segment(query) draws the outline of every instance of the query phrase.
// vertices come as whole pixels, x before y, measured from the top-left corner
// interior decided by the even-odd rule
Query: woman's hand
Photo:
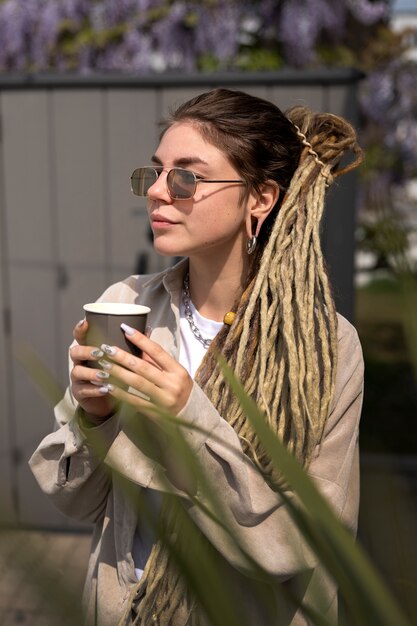
[[[106,385],[106,378],[103,379],[103,371],[97,363],[97,369],[87,366],[86,362],[99,361],[104,355],[103,351],[95,347],[85,345],[88,323],[84,320],[79,323],[75,327],[73,333],[74,338],[77,342],[70,350],[70,355],[74,365],[71,374],[71,384],[72,394],[84,411],[88,420],[93,424],[98,425],[107,419],[115,412],[117,405],[117,401],[108,394],[108,389]]]
[[[188,401],[193,385],[193,381],[186,370],[158,344],[143,334],[125,325],[121,325],[127,337],[141,352],[143,357],[138,357],[115,346],[102,345],[101,349],[105,354],[103,369],[111,378],[111,382],[107,385],[108,397],[121,402],[125,402],[150,417],[156,415],[154,410],[155,405],[166,410],[173,415],[177,415]],[[128,391],[128,386],[144,395],[146,399]]]

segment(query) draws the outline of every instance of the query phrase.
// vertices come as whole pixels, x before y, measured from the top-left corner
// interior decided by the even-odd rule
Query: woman
[[[210,624],[210,612],[199,606],[164,545],[147,527],[145,515],[127,498],[120,481],[143,497],[149,512],[156,511],[162,527],[186,554],[186,521],[180,520],[172,504],[161,504],[162,493],[175,493],[200,539],[203,553],[190,556],[202,568],[207,558],[215,557],[221,581],[230,586],[237,608],[255,625],[307,624],[309,619],[278,591],[284,589],[333,620],[337,609],[336,590],[300,537],[278,488],[279,478],[224,377],[217,355],[219,351],[265,414],[270,427],[308,471],[343,522],[355,532],[358,512],[358,425],[361,406],[363,374],[361,350],[354,327],[336,313],[320,245],[319,229],[325,192],[335,177],[357,165],[362,157],[353,128],[341,118],[296,107],[283,114],[274,104],[238,91],[214,89],[180,106],[164,127],[151,166],[138,168],[132,175],[132,191],[146,197],[155,250],[162,255],[185,257],[178,265],[156,276],[133,276],[109,288],[100,300],[135,302],[150,306],[150,337],[124,326],[128,339],[143,352],[140,359],[114,346],[85,346],[87,323],[83,320],[75,327],[70,388],[55,412],[60,428],[44,439],[30,461],[39,484],[65,514],[96,524],[85,592],[86,617],[99,626],[122,624]],[[161,410],[178,417],[186,444],[215,489],[225,524],[246,552],[246,559],[208,511],[196,480],[178,454],[159,437],[156,447],[147,445],[146,436],[132,432],[135,424],[140,428],[150,419],[148,431],[158,431],[158,416]],[[356,155],[353,164],[341,171],[338,164],[349,149]],[[263,585],[255,579],[261,570],[277,585]],[[90,444],[92,434],[102,437],[100,450]],[[84,366],[93,358],[97,361],[97,369]]]

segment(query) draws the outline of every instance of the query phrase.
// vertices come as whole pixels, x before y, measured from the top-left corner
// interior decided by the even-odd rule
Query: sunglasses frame
[[[163,171],[167,171],[166,182],[168,192],[172,200],[187,200],[193,198],[197,188],[197,183],[229,183],[246,184],[246,181],[239,179],[230,180],[232,179],[205,179],[200,177],[191,170],[188,170],[184,168],[176,167],[167,169],[162,166],[142,166],[134,170],[131,176],[131,192],[139,197],[147,197],[147,194],[145,195],[135,193],[133,182],[136,172],[149,169],[154,171],[156,176],[154,183],[159,179],[159,174]],[[190,195],[185,197],[182,195],[174,195],[174,191],[172,189],[172,184],[170,181],[170,174],[172,178],[172,173],[177,171],[184,172],[188,175],[192,175],[194,186],[192,193],[190,190]]]

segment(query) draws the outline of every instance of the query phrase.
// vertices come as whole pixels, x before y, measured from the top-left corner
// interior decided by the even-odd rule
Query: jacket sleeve
[[[55,408],[55,430],[44,438],[29,460],[30,467],[41,488],[59,510],[70,517],[85,522],[95,522],[103,515],[111,484],[110,474],[103,461],[108,449],[120,430],[120,415],[116,414],[98,427],[88,427],[88,438],[82,424],[82,414],[68,386],[64,397]],[[134,301],[136,294],[134,276],[110,286],[101,296],[98,301],[108,301],[123,300],[127,302]],[[69,370],[73,366],[69,356]]]
[[[190,399],[179,416],[191,424],[198,424],[206,433],[184,428],[184,435],[221,499],[223,519],[239,542],[265,570],[283,580],[291,577],[302,569],[314,567],[315,559],[305,545],[291,518],[288,508],[277,493],[270,488],[257,469],[243,453],[236,433],[218,413],[198,385],[194,384]],[[360,344],[355,330],[345,319],[339,318],[339,348],[335,395],[331,414],[326,425],[325,435],[309,467],[309,474],[341,520],[354,532],[356,528],[359,496],[358,447],[358,428],[363,394],[363,362]],[[110,447],[105,461],[135,482],[143,485],[143,477],[141,453],[123,430]],[[192,503],[190,512],[197,524],[211,542],[233,566],[243,571],[246,567],[239,552],[218,525],[198,506]],[[147,477],[147,486],[161,490],[168,490],[156,463]],[[206,505],[204,493],[197,491],[197,500]],[[172,489],[187,497],[187,493],[176,487],[173,480]],[[165,468],[162,473],[169,481],[169,473]]]
[[[109,473],[102,460],[119,430],[119,422],[117,414],[98,427],[89,428],[90,438],[86,437],[81,425],[82,417],[68,387],[62,400],[55,408],[55,417],[58,428],[44,438],[29,460],[30,467],[41,488],[59,510],[70,517],[85,522],[95,522],[103,515],[110,486]],[[91,434],[95,438],[91,444]]]

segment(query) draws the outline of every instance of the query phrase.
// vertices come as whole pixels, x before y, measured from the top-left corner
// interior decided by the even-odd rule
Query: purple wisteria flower
[[[205,6],[203,5],[196,7],[197,25],[196,23],[194,43],[197,54],[205,54],[214,52],[218,59],[221,61],[233,58],[238,52],[241,27],[242,11],[237,2],[228,2],[222,5],[212,6]]]
[[[26,15],[22,4],[15,0],[8,0],[0,6],[0,51],[2,65],[12,65],[13,69],[19,70],[23,70],[27,64],[26,45],[26,39],[30,34],[30,11]]]
[[[191,27],[187,25],[187,17],[189,13],[189,8],[186,2],[178,2],[173,5],[168,13],[162,18],[155,23],[152,29],[152,33],[157,50],[161,53],[165,60],[167,68],[173,68],[180,67],[188,71],[196,69],[196,57],[193,44],[194,32]]]
[[[42,70],[48,68],[50,55],[52,50],[55,46],[59,31],[59,27],[62,17],[57,3],[45,2],[42,7],[36,23],[34,35],[31,40],[31,46],[29,52],[33,62],[34,68]]]
[[[387,162],[388,175],[398,183],[406,177],[417,173],[417,64],[412,62],[405,62],[400,59],[395,59],[384,68],[369,74],[361,86],[359,94],[359,102],[365,122],[363,136],[368,146],[376,146],[382,153],[391,154],[391,160]],[[386,166],[381,165],[381,170]]]
[[[322,32],[327,31],[334,36],[343,31],[345,16],[345,10],[343,5],[323,0],[295,0],[291,2],[286,2],[283,6],[278,27],[278,37],[283,45],[287,61],[292,65],[300,67],[307,65],[315,59],[315,46]]]
[[[360,23],[367,25],[372,25],[379,21],[386,19],[389,15],[389,3],[384,1],[371,2],[370,0],[346,0],[347,7]]]
[[[339,41],[343,36],[348,16],[352,16],[362,24],[372,24],[387,17],[389,1],[350,0],[222,0],[98,0],[5,0],[0,3],[0,70],[28,70],[61,69],[76,64],[83,73],[95,65],[128,72],[132,67],[148,70],[158,65],[165,69],[195,70],[201,55],[211,55],[221,65],[233,67],[233,62],[238,58],[241,45],[261,45],[280,47],[287,64],[303,67],[315,60],[317,45],[324,33],[329,41]],[[66,45],[71,37],[75,45],[61,47],[62,35],[64,27]]]

